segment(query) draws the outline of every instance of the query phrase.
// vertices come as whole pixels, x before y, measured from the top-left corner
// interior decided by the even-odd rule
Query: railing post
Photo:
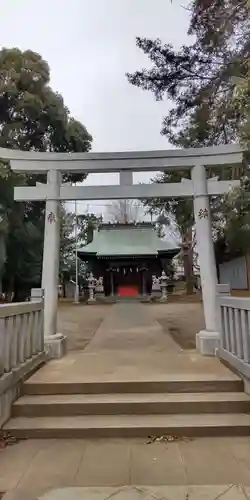
[[[217,327],[220,337],[220,347],[224,347],[224,329],[223,325],[224,321],[224,310],[221,304],[219,299],[217,302]],[[230,284],[217,284],[216,288],[216,292],[219,297],[224,296],[230,296],[231,294]]]
[[[42,352],[44,349],[44,289],[40,288],[32,288],[31,293],[31,301],[41,301],[43,305],[42,310],[38,312],[35,313],[33,323],[32,321],[34,331],[33,333],[34,337],[32,339],[32,351],[33,353]]]

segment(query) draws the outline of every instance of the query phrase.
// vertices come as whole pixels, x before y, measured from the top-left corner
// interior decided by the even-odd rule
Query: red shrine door
[[[120,285],[122,286],[118,286],[118,296],[121,297],[130,297],[137,296],[138,294],[138,287],[134,285]]]
[[[133,297],[138,295],[139,293],[139,284],[140,274],[135,266],[131,267],[124,267],[120,268],[117,290],[117,295],[121,297]]]

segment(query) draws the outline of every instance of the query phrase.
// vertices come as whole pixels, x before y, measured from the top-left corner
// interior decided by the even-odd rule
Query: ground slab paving
[[[179,439],[173,442],[154,442],[150,439],[55,439],[25,440],[0,451],[0,496],[5,500],[35,500],[40,497],[49,500],[104,500],[111,497],[117,500],[180,500],[217,499],[238,500],[250,498],[250,437]],[[91,331],[84,350],[73,350],[61,360],[51,361],[30,378],[29,383],[46,384],[75,382],[175,380],[238,380],[237,376],[220,363],[218,359],[201,357],[194,351],[183,351],[156,319],[160,316],[152,313],[149,305],[117,304],[102,310],[103,320],[99,314],[99,326],[95,326],[96,332]],[[79,308],[79,320],[84,325],[85,307]],[[79,348],[79,323],[77,329],[77,344]],[[172,316],[178,314],[173,309]],[[94,325],[94,312],[91,321]]]
[[[55,489],[51,490],[43,495],[38,497],[33,497],[33,500],[123,500],[220,500],[246,500],[250,498],[247,489],[242,486],[229,484],[230,485],[217,485],[213,486],[209,485],[197,486],[198,485],[186,486],[135,486],[131,487],[127,486],[113,488],[101,487],[74,487]],[[7,495],[3,497],[3,500],[12,499],[23,500],[22,497],[15,497]],[[23,499],[28,500],[27,496]]]
[[[250,438],[198,438],[191,440],[182,440],[175,442],[146,444],[151,440],[135,439],[63,440],[26,440],[0,451],[0,492],[6,492],[2,500],[34,500],[53,490],[68,488],[79,488],[76,493],[82,490],[83,500],[86,491],[93,491],[93,500],[103,499],[100,488],[112,495],[119,488],[123,494],[120,500],[135,499],[135,496],[122,486],[144,485],[143,489],[156,499],[187,500],[202,498],[209,500],[219,499],[223,491],[227,500],[250,499]],[[141,499],[151,500],[151,496],[141,493]],[[78,499],[72,494],[72,500]],[[100,492],[98,499],[96,491]],[[71,500],[69,494],[66,500]]]
[[[39,500],[121,500],[205,500],[246,500],[247,496],[242,488],[234,485],[224,485],[220,486],[176,486],[146,487],[142,486],[132,487],[126,487],[109,489],[101,488],[69,488],[54,490],[42,496]]]

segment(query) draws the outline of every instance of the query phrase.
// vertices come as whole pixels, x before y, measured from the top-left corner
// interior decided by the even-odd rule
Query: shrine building
[[[153,224],[146,222],[140,223],[113,223],[103,224],[94,233],[92,242],[81,248],[77,251],[79,258],[89,264],[91,270],[96,278],[103,277],[104,292],[106,296],[134,296],[151,294],[152,286],[152,276],[160,277],[162,270],[166,269],[167,265],[180,250],[176,243],[169,238],[164,240],[158,237]]]

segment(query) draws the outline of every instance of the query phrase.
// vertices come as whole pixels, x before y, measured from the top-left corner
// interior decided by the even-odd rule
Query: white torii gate
[[[46,201],[46,205],[42,285],[44,292],[44,333],[46,342],[54,347],[54,356],[59,357],[62,352],[63,336],[57,333],[58,280],[59,264],[60,229],[59,214],[60,202],[70,200],[129,199],[170,198],[181,197],[193,197],[198,251],[199,256],[205,320],[205,329],[197,334],[197,347],[202,354],[213,355],[219,344],[219,335],[217,324],[217,313],[216,294],[217,276],[211,227],[209,196],[227,193],[234,187],[239,186],[239,181],[218,181],[215,177],[207,180],[206,167],[240,166],[242,162],[242,150],[237,144],[225,146],[179,150],[139,152],[105,153],[51,153],[25,152],[0,148],[0,158],[9,160],[13,171],[34,174],[47,173],[47,184],[38,184],[34,187],[16,187],[14,195],[16,201]],[[102,186],[71,186],[61,183],[62,172],[79,173],[91,173],[120,172],[120,185]],[[178,183],[133,185],[133,171],[163,171],[181,169],[191,170],[191,180],[185,179]]]

